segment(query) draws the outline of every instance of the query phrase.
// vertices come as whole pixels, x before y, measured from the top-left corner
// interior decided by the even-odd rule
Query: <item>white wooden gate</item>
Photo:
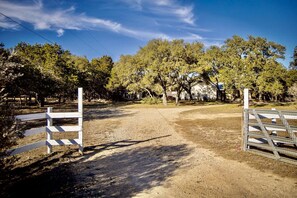
[[[258,109],[250,109],[248,103],[249,98],[247,88],[244,91],[244,122],[243,127],[243,150],[251,152],[267,157],[290,163],[297,165],[297,143],[296,139],[297,129],[297,111],[282,111],[274,109],[270,110]]]
[[[22,122],[45,119],[47,120],[47,125],[43,127],[29,129],[23,132],[24,137],[46,132],[47,136],[47,139],[41,141],[26,145],[6,151],[7,155],[14,155],[47,145],[47,153],[52,153],[52,146],[65,145],[79,145],[79,151],[82,155],[83,151],[83,92],[82,88],[78,88],[78,112],[54,112],[52,107],[47,107],[47,112],[34,114],[20,115],[16,116],[16,119]],[[73,126],[53,126],[53,119],[62,119],[65,118],[77,118],[77,125]],[[58,132],[78,132],[78,139],[53,139],[52,134]]]

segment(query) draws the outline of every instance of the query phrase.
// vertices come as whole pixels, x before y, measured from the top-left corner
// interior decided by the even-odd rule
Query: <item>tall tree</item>
[[[185,46],[186,57],[184,57],[184,61],[181,66],[182,66],[181,69],[182,87],[188,94],[191,100],[193,99],[192,94],[192,87],[200,81],[208,81],[207,70],[203,65],[204,47],[203,43],[195,42],[193,43],[186,43]]]
[[[54,45],[50,44],[41,45],[39,44],[32,45],[24,43],[20,43],[14,48],[21,62],[25,66],[22,70],[23,76],[17,79],[17,84],[21,92],[29,95],[33,92],[35,94],[40,106],[44,106],[45,98],[53,95],[65,90],[64,81],[66,76],[70,73],[66,72],[67,66],[65,60],[63,60],[63,55],[66,52],[59,45],[55,44]],[[66,84],[69,85],[69,83]]]
[[[209,77],[208,81],[215,86],[217,90],[216,99],[219,100],[219,99],[224,100],[225,97],[223,96],[222,89],[220,85],[220,71],[224,66],[224,54],[221,48],[216,46],[210,46],[206,51],[203,58],[203,65],[205,73],[207,73],[208,78]]]
[[[243,88],[250,88],[253,95],[261,97],[263,92],[259,89],[259,85],[266,86],[261,83],[268,83],[268,81],[264,80],[262,74],[271,73],[272,71],[271,69],[278,71],[282,70],[283,66],[277,62],[277,59],[284,58],[285,47],[276,43],[269,41],[265,38],[249,36],[247,41],[237,35],[232,38],[227,40],[223,48],[225,58],[224,59],[224,67],[220,71],[220,80],[224,82],[224,86],[229,93],[233,94],[234,98],[238,97],[242,97],[242,92]],[[277,82],[278,85],[283,83]]]
[[[156,39],[149,41],[147,45],[139,50],[138,53],[139,56],[143,62],[145,66],[145,79],[146,77],[148,83],[152,84],[156,84],[160,87],[163,97],[163,104],[167,106],[167,91],[169,91],[169,87],[172,86],[172,70],[174,70],[174,66],[173,65],[169,63],[171,57],[170,42],[166,40]]]
[[[111,75],[111,77],[107,87],[111,90],[115,91],[119,91],[125,88],[131,92],[129,93],[134,93],[141,92],[145,91],[146,92],[151,96],[149,97],[153,97],[153,92],[152,94],[153,87],[148,83],[147,83],[145,77],[144,79],[145,73],[145,69],[143,65],[143,64],[138,56],[126,55],[122,55],[119,60],[115,65],[112,70]]]
[[[292,69],[297,70],[297,45],[294,49],[293,56],[292,58],[294,59],[290,62],[290,69]]]
[[[111,57],[107,56],[101,56],[103,57],[92,59],[92,60],[87,70],[87,74],[88,84],[87,90],[93,98],[97,97],[106,98],[107,96],[107,91],[105,87],[107,84],[110,77],[112,68],[114,63],[113,62]]]
[[[248,75],[246,68],[247,68],[242,59],[247,56],[246,55],[246,41],[242,38],[238,36],[234,36],[230,39],[227,39],[224,46],[222,48],[224,52],[224,65],[225,66],[220,69],[220,81],[224,82],[224,87],[227,92],[233,96],[233,100],[234,99],[240,94],[238,92],[244,88],[245,87],[252,87],[247,85],[250,81],[247,78],[247,73]]]

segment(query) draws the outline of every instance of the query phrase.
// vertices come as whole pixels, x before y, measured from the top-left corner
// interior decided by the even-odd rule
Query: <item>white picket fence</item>
[[[15,118],[21,122],[45,119],[47,120],[47,125],[43,127],[29,129],[23,132],[24,137],[46,132],[47,136],[47,139],[30,144],[22,146],[17,148],[11,149],[6,152],[9,155],[14,155],[28,151],[34,149],[45,146],[47,146],[47,153],[52,153],[52,146],[71,145],[79,145],[79,151],[82,155],[83,151],[83,89],[78,87],[78,112],[54,112],[52,107],[47,107],[47,112],[43,113],[30,114],[24,115],[19,115]],[[71,126],[53,126],[53,119],[63,119],[65,118],[77,118],[78,122],[77,125]],[[53,139],[53,133],[62,133],[65,132],[78,132],[78,139]]]
[[[267,157],[293,164],[297,164],[297,123],[296,125],[297,115],[297,111],[282,111],[274,109],[269,110],[265,109],[253,109],[249,108],[249,94],[247,88],[244,91],[244,107],[243,140],[243,150],[251,152]],[[295,122],[292,122],[293,119]]]

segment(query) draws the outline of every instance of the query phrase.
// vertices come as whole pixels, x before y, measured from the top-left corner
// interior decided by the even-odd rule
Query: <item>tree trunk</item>
[[[239,97],[242,102],[244,97],[242,90],[239,90]],[[251,94],[252,96],[252,91],[250,92]]]
[[[45,97],[41,96],[40,99],[40,107],[44,107],[45,103]]]
[[[217,91],[216,100],[219,101],[217,100],[224,101],[223,93],[220,89],[219,84],[216,85]]]
[[[39,106],[40,107],[44,107],[45,103],[45,97],[41,95],[38,95],[36,92],[36,96],[34,97],[36,97],[36,101]]]
[[[166,106],[167,106],[167,95],[166,90],[167,89],[163,88],[163,98],[162,96],[163,101],[163,105]]]
[[[192,99],[191,88],[192,87],[186,88],[184,86],[185,91],[186,91],[190,98],[190,101],[192,101],[193,97]]]
[[[38,100],[39,106],[40,107],[44,107],[45,103],[45,98],[43,96],[39,96],[37,102]]]
[[[265,101],[265,94],[264,97],[262,93],[259,93],[259,102],[261,102]]]
[[[216,100],[217,102],[220,98],[221,97],[219,91],[217,87],[216,94]]]
[[[190,101],[194,100],[193,99],[192,93],[191,92],[191,88],[190,88],[188,93],[190,97]]]
[[[19,99],[19,103],[21,107],[22,105],[22,96],[20,94]]]
[[[153,97],[149,89],[145,88],[142,88],[146,91],[147,91],[150,97],[153,98]]]
[[[37,93],[35,93],[35,105],[39,105],[39,97]]]
[[[219,83],[218,79],[216,79],[216,87],[217,91],[216,94],[217,92],[216,97],[217,102],[219,100],[223,101],[222,98],[223,98],[222,95],[222,91],[220,90]]]
[[[175,102],[176,106],[179,104],[179,100],[181,92],[182,89],[180,88],[177,89],[177,94],[175,99],[177,99],[175,101],[177,102]]]
[[[226,101],[226,93],[224,89],[221,93],[222,94],[221,98],[222,96],[222,101]]]
[[[28,98],[26,94],[25,99],[25,106],[29,105],[28,104]]]

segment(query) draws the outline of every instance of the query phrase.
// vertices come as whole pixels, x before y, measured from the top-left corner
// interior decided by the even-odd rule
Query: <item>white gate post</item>
[[[275,126],[276,122],[276,118],[272,118],[271,120],[273,125],[274,124]],[[272,130],[272,134],[277,135],[277,133],[275,129],[273,132]],[[276,110],[276,108],[272,108],[271,110]]]
[[[244,109],[248,109],[249,107],[249,91],[246,87],[244,90]]]
[[[80,154],[83,154],[83,88],[78,88],[78,111],[80,115],[78,119],[78,123],[80,131],[79,129],[78,133],[79,145],[79,150]]]
[[[47,136],[47,144],[46,142],[47,148],[47,152],[49,155],[52,151],[52,144],[51,146],[50,141],[52,138],[52,132],[48,129],[46,130]],[[49,127],[53,125],[53,121],[52,118],[49,117],[49,115],[52,111],[52,107],[48,107],[47,110],[47,127]]]
[[[243,124],[243,149],[245,152],[248,148],[247,147],[248,136],[249,128],[248,124],[249,120],[249,111],[248,113],[249,105],[249,91],[246,87],[244,90],[244,102],[243,117],[244,115]]]

